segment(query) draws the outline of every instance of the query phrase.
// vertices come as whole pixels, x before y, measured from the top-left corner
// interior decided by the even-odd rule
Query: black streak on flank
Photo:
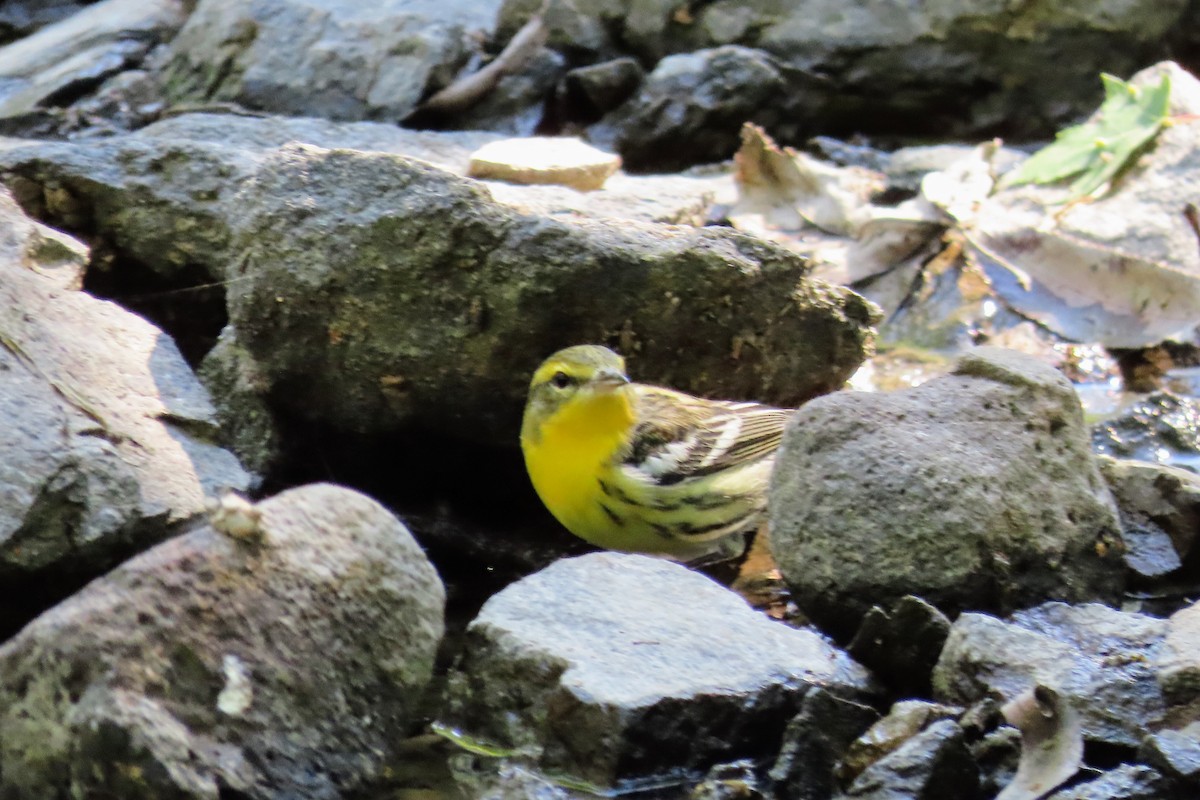
[[[599,503],[600,507],[613,523],[620,527],[624,527],[624,519],[618,515],[604,503]]]

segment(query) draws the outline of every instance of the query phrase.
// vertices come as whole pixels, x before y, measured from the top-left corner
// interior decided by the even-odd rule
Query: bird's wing
[[[634,469],[645,478],[660,485],[670,485],[692,478],[708,475],[760,459],[772,453],[778,447],[787,421],[793,412],[750,402],[712,401],[654,387],[638,387],[638,421],[633,434],[632,445],[624,460],[625,466]]]

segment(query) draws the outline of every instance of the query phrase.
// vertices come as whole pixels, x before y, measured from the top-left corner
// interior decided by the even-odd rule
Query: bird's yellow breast
[[[528,432],[522,439],[522,447],[530,479],[542,501],[556,518],[574,534],[601,546],[612,547],[605,539],[605,530],[612,526],[604,518],[599,503],[601,493],[599,477],[608,471],[608,466],[626,443],[635,418],[632,403],[623,391],[572,399],[542,423],[538,430]]]

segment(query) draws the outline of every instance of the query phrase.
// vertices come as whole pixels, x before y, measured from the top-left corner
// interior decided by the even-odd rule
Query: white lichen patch
[[[210,521],[214,529],[233,538],[244,540],[256,540],[261,538],[261,512],[255,505],[232,491],[227,491],[219,498],[210,500],[208,506]]]
[[[225,678],[225,685],[219,694],[217,700],[217,707],[221,712],[230,716],[240,716],[250,707],[253,701],[253,689],[249,669],[241,659],[232,654],[224,654],[222,668]]]

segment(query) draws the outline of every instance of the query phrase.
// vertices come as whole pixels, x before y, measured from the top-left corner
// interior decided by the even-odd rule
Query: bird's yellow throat
[[[604,467],[627,442],[636,415],[629,395],[623,387],[609,391],[582,394],[571,399],[533,431],[528,431],[523,441],[526,464],[533,485],[548,509],[569,529],[576,531],[582,518],[596,513],[594,498],[599,489],[597,477],[605,472]]]

